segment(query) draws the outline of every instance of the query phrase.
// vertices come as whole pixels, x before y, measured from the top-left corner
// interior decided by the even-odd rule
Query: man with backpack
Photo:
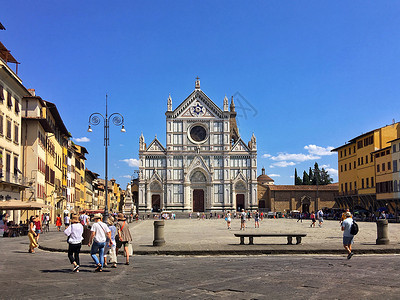
[[[342,232],[343,230],[343,245],[346,250],[348,254],[347,259],[349,259],[353,256],[352,247],[354,236],[357,233],[353,234],[351,234],[355,232],[351,230],[353,223],[353,221],[351,213],[348,210],[345,215],[346,218],[343,221],[341,227]]]

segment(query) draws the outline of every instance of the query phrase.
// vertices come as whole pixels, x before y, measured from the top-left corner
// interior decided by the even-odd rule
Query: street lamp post
[[[108,96],[106,94],[106,111],[104,116],[100,113],[92,113],[89,117],[89,121],[88,132],[92,132],[91,124],[95,126],[100,124],[100,123],[102,117],[104,124],[104,135],[105,157],[105,199],[104,218],[104,222],[107,221],[108,215],[108,157],[109,135],[110,135],[109,130],[109,126],[111,122],[115,125],[118,126],[122,125],[121,132],[126,132],[124,125],[124,120],[123,116],[119,113],[113,113],[108,116],[108,107],[107,100]]]

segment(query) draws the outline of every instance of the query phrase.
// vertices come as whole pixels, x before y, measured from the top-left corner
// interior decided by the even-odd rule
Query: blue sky
[[[126,134],[120,133],[118,127],[111,126],[111,145],[109,149],[109,178],[114,177],[124,188],[134,172],[138,157],[138,140],[142,131],[149,145],[155,134],[165,146],[165,114],[168,95],[171,94],[174,109],[193,91],[196,76],[200,77],[202,90],[221,108],[224,96],[239,98],[238,120],[240,135],[246,143],[254,132],[257,138],[259,174],[263,165],[276,184],[293,184],[294,167],[301,173],[317,162],[328,169],[333,178],[337,181],[337,155],[328,151],[333,147],[340,146],[350,139],[363,133],[400,120],[399,111],[394,104],[399,102],[400,48],[400,3],[395,1],[140,1],[46,1],[12,0],[1,4],[0,21],[8,30],[0,32],[0,40],[20,62],[19,75],[27,88],[34,88],[39,96],[56,104],[67,128],[79,144],[88,148],[87,167],[104,177],[103,127],[93,127],[93,133],[86,132],[90,113],[105,111],[105,93],[109,95],[109,112],[121,112],[125,119]]]

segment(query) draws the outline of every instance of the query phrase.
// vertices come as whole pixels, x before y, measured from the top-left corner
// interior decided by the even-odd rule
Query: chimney
[[[36,96],[35,91],[35,89],[28,89],[28,90],[31,95],[32,96]]]

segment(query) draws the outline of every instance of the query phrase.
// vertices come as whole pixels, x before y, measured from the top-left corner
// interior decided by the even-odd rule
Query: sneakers
[[[117,266],[118,265],[114,264],[110,267],[113,268],[117,268]]]
[[[347,259],[351,259],[351,257],[355,254],[352,252],[348,254]]]
[[[79,272],[79,265],[77,265],[73,268],[73,272]]]
[[[127,262],[126,261],[125,265],[129,265],[131,263]]]

